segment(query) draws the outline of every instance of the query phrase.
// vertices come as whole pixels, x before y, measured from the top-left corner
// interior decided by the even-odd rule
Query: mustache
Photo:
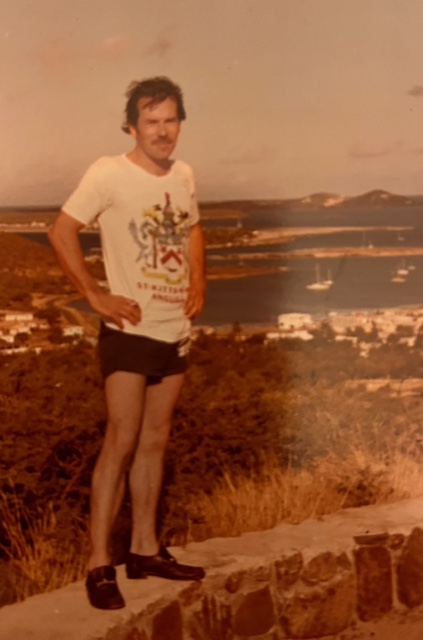
[[[157,144],[165,142],[166,143],[170,143],[173,141],[166,137],[159,137],[161,138],[156,138],[153,142],[153,144]]]

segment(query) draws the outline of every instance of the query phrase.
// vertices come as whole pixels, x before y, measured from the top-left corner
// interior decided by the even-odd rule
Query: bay
[[[366,246],[403,248],[423,247],[423,209],[419,207],[378,209],[334,209],[309,212],[292,212],[275,209],[248,213],[242,220],[243,228],[258,229],[285,227],[319,228],[319,234],[301,236],[290,242],[257,247],[226,247],[207,251],[210,266],[223,265],[273,266],[283,264],[289,268],[286,272],[209,281],[205,309],[196,323],[214,326],[232,324],[236,322],[243,324],[274,324],[279,314],[289,312],[302,312],[322,315],[332,311],[418,306],[423,305],[423,256],[406,257],[406,263],[413,267],[401,284],[390,281],[402,261],[397,257],[356,257],[326,258],[318,261],[311,259],[279,260],[269,259],[262,255],[260,260],[248,260],[248,254],[283,253],[299,249]],[[327,291],[311,291],[306,288],[315,278],[316,263],[325,279],[328,273],[335,284]],[[84,253],[87,255],[100,247],[99,235],[81,234]],[[370,230],[332,234],[326,233],[324,227],[346,227],[363,226]],[[46,233],[22,234],[33,240],[47,244]],[[374,231],[370,227],[413,227],[400,232],[384,230]],[[205,220],[204,226],[223,226],[223,222]],[[225,221],[226,226],[236,226],[236,221]],[[78,305],[85,306],[82,300]]]

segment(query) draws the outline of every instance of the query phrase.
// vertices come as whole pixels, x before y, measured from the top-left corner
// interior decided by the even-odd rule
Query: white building
[[[5,314],[4,320],[7,322],[32,322],[34,319],[33,313],[29,312],[10,312]]]
[[[287,313],[285,314],[280,314],[278,317],[278,325],[279,329],[287,331],[295,330],[299,329],[310,328],[314,325],[310,314],[298,313]]]
[[[62,333],[63,337],[82,337],[84,334],[84,330],[82,326],[78,325],[71,325],[63,328]]]

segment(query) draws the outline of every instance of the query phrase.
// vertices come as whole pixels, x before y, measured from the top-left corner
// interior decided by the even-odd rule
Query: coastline
[[[242,236],[222,245],[208,245],[208,257],[207,277],[210,284],[210,309],[219,309],[207,314],[208,326],[220,326],[222,322],[232,324],[231,318],[254,324],[275,326],[277,315],[294,310],[315,313],[320,317],[327,317],[331,311],[338,314],[365,313],[374,313],[386,308],[403,309],[419,308],[421,297],[420,280],[423,245],[416,246],[421,236],[420,228],[416,226],[416,243],[409,243],[412,236],[408,235],[407,244],[415,244],[411,246],[399,242],[395,247],[395,235],[392,236],[392,246],[351,246],[355,242],[359,245],[362,232],[370,230],[381,230],[398,234],[412,230],[413,226],[388,224],[367,226],[295,227],[257,229],[249,239]],[[314,277],[313,261],[328,260],[327,264],[322,264],[322,270],[335,270],[330,261],[357,257],[357,261],[351,260],[344,268],[348,284],[358,287],[355,297],[358,307],[342,287],[336,286],[329,297],[325,294],[301,292]],[[381,258],[380,262],[375,263],[374,271],[378,274],[374,296],[365,292],[368,287],[362,288],[357,278],[350,278],[351,273],[362,273],[363,278],[368,279],[365,270],[369,268],[363,258]],[[410,276],[406,285],[390,285],[390,281],[401,261],[410,265]],[[286,245],[294,237],[304,237],[313,235],[312,248],[295,249]],[[77,321],[74,303],[78,296],[63,297],[58,306],[70,309],[67,313],[69,320]],[[41,244],[47,229],[33,225],[30,229],[31,234],[38,234]],[[349,246],[340,247],[337,238],[352,232],[357,233],[346,242]],[[8,225],[8,231],[17,235],[23,232],[24,225]],[[331,243],[333,247],[324,246],[326,234],[332,234]],[[93,253],[86,259],[95,263],[100,257]],[[93,268],[98,278],[102,268],[96,263]],[[97,246],[97,237],[94,242],[88,241],[86,247]],[[391,243],[391,235],[384,235],[385,241]],[[85,232],[97,236],[98,231],[90,230]],[[323,247],[314,246],[321,240]],[[386,296],[381,292],[386,284]],[[83,314],[85,310],[82,305],[79,309]],[[6,244],[10,238],[3,236]],[[400,304],[403,300],[408,301],[406,305]],[[275,246],[282,241],[282,246]],[[254,293],[254,303],[251,297]]]

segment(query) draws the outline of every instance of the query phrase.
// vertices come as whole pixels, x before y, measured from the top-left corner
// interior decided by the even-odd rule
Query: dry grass
[[[187,532],[172,539],[172,544],[183,544],[189,541],[221,536],[235,536],[245,532],[269,529],[282,522],[298,523],[309,518],[318,518],[346,507],[364,503],[373,504],[391,502],[423,495],[423,478],[419,462],[405,454],[393,453],[388,460],[357,448],[352,450],[344,460],[331,456],[319,460],[309,469],[292,468],[281,469],[275,460],[268,461],[261,474],[254,477],[226,475],[211,495],[196,495],[188,506],[192,522],[197,522]],[[56,516],[51,504],[35,518],[29,519],[26,509],[16,500],[14,505],[2,495],[0,499],[0,509],[3,525],[12,544],[5,549],[13,568],[14,586],[19,600],[39,592],[47,592],[84,577],[87,553],[87,535],[80,532],[78,537],[64,542],[58,531]]]
[[[388,464],[363,451],[357,450],[343,461],[331,456],[318,461],[310,470],[289,468],[283,471],[275,461],[268,462],[260,476],[252,477],[226,475],[211,495],[204,494],[196,498],[192,506],[196,521],[203,523],[194,525],[183,539],[179,538],[175,542],[181,543],[218,536],[235,536],[247,531],[257,531],[271,528],[282,522],[299,523],[310,518],[318,518],[346,507],[362,504],[376,504],[392,502],[410,498],[423,496],[423,476],[418,462],[403,454],[396,454]]]
[[[78,539],[64,540],[58,529],[57,519],[51,502],[45,510],[40,509],[35,517],[29,515],[29,510],[16,499],[12,503],[1,493],[0,498],[0,511],[3,527],[10,542],[9,546],[2,546],[2,550],[8,557],[11,564],[11,580],[17,599],[22,600],[36,593],[51,591],[83,577],[85,571],[88,548],[86,538],[81,532]]]

